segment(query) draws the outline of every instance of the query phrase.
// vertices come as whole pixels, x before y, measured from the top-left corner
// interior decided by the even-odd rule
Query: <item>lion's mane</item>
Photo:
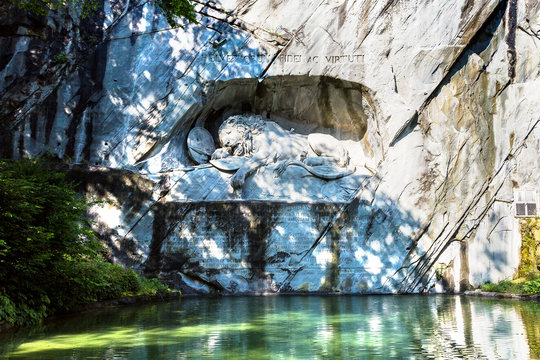
[[[226,132],[226,130],[235,131],[240,131],[243,133],[240,146],[236,147],[233,155],[238,156],[251,156],[254,150],[253,145],[253,136],[260,134],[266,129],[265,121],[262,116],[258,115],[245,114],[243,115],[235,115],[230,117],[222,123],[218,131],[220,137],[220,141],[223,142],[221,139],[222,134]]]

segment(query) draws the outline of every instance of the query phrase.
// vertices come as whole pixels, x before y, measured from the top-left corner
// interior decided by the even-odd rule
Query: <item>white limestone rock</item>
[[[76,19],[51,16],[50,21],[36,24],[25,19],[13,34],[0,41],[5,54],[0,65],[1,151],[3,157],[37,156],[49,151],[64,159],[108,166],[124,175],[91,172],[81,177],[92,187],[86,191],[115,199],[117,205],[92,209],[97,231],[113,250],[113,259],[142,271],[176,274],[195,291],[204,293],[325,292],[360,293],[381,292],[458,291],[490,281],[511,277],[518,265],[519,233],[512,209],[513,190],[539,184],[540,120],[539,73],[540,7],[535,0],[503,1],[494,0],[438,2],[384,1],[231,1],[198,5],[200,24],[172,30],[149,3],[124,12],[119,3],[106,1],[105,14],[94,17],[88,30]],[[298,178],[299,190],[276,183],[271,166],[247,178],[243,194],[229,186],[234,175],[190,162],[185,141],[192,126],[204,126],[215,137],[221,121],[242,111],[253,112],[305,135],[320,131],[348,143],[347,150],[359,156],[353,163],[367,171],[332,182],[305,176],[304,168],[287,168],[285,175]],[[45,42],[62,29],[70,40],[52,44],[47,55]],[[72,60],[52,66],[52,56],[65,52]],[[95,38],[95,45],[82,41],[81,34]],[[29,42],[28,34],[43,34]]]

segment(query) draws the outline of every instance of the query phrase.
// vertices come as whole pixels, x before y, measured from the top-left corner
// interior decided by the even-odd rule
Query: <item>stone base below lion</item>
[[[413,241],[421,227],[410,212],[403,211],[390,201],[369,201],[369,191],[351,202],[328,202],[248,200],[204,201],[191,202],[170,200],[170,195],[160,192],[160,184],[136,173],[105,168],[76,166],[71,169],[70,177],[82,184],[80,190],[92,196],[108,200],[105,204],[91,208],[90,214],[95,222],[95,231],[111,251],[111,260],[151,276],[158,276],[185,294],[257,294],[280,293],[330,293],[353,294],[380,293],[404,293],[428,291],[453,291],[463,278],[455,276],[462,273],[466,281],[471,275],[465,272],[466,266],[439,258],[454,266],[446,266],[440,280],[431,264],[435,261],[424,254],[431,244]],[[452,256],[455,246],[463,253],[461,263],[466,264],[484,250],[480,243],[468,248],[455,243],[448,248]],[[447,272],[455,278],[444,287]]]

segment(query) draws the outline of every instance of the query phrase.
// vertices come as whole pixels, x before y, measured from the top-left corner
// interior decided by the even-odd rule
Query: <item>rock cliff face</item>
[[[113,201],[92,211],[98,233],[112,250],[112,259],[146,273],[160,276],[190,292],[202,293],[323,292],[362,293],[383,292],[460,291],[489,280],[496,281],[512,276],[519,263],[520,238],[513,206],[515,189],[536,189],[540,183],[540,95],[540,5],[534,0],[428,1],[311,1],[273,0],[197,2],[200,24],[172,30],[147,2],[105,0],[92,18],[82,20],[68,13],[36,18],[2,4],[0,23],[0,152],[3,157],[39,156],[50,152],[74,164],[71,174],[85,192]],[[348,144],[357,173],[338,182],[318,179],[297,170],[295,181],[272,182],[270,162],[249,177],[242,192],[229,186],[232,173],[192,163],[185,142],[192,127],[205,127],[218,143],[218,127],[228,116],[245,113],[258,114],[297,134],[326,133]],[[279,197],[262,190],[286,189]]]

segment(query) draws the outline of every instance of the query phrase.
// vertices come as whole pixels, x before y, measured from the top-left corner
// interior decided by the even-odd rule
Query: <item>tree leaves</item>
[[[50,10],[67,10],[72,9],[83,18],[91,16],[97,8],[99,4],[99,0],[8,0],[13,4],[19,8],[33,13],[37,15],[47,15]],[[172,28],[181,26],[178,21],[179,18],[184,18],[192,23],[197,23],[194,7],[190,0],[154,0],[154,4],[162,13]],[[62,62],[68,61],[66,54],[60,54],[63,58],[55,58],[55,61]]]
[[[139,279],[133,270],[103,261],[102,252],[106,249],[97,240],[85,215],[88,206],[101,203],[95,200],[87,202],[85,198],[74,191],[75,185],[68,182],[63,172],[48,168],[39,160],[22,159],[18,161],[0,160],[0,319],[14,324],[25,325],[37,323],[49,314],[89,302],[115,298],[140,292],[152,294],[169,289],[156,279],[150,280]]]
[[[83,198],[74,191],[74,185],[66,181],[64,173],[43,167],[41,161],[25,159],[18,161],[0,161],[0,296],[7,298],[17,311],[19,322],[40,320],[39,314],[46,315],[49,307],[54,311],[56,304],[49,306],[51,294],[60,293],[55,287],[55,282],[62,276],[57,271],[66,261],[89,261],[97,258],[102,247],[95,238],[85,217],[87,206]],[[7,320],[12,317],[12,312],[1,308],[0,315],[5,312]],[[4,298],[2,304],[8,305]]]

